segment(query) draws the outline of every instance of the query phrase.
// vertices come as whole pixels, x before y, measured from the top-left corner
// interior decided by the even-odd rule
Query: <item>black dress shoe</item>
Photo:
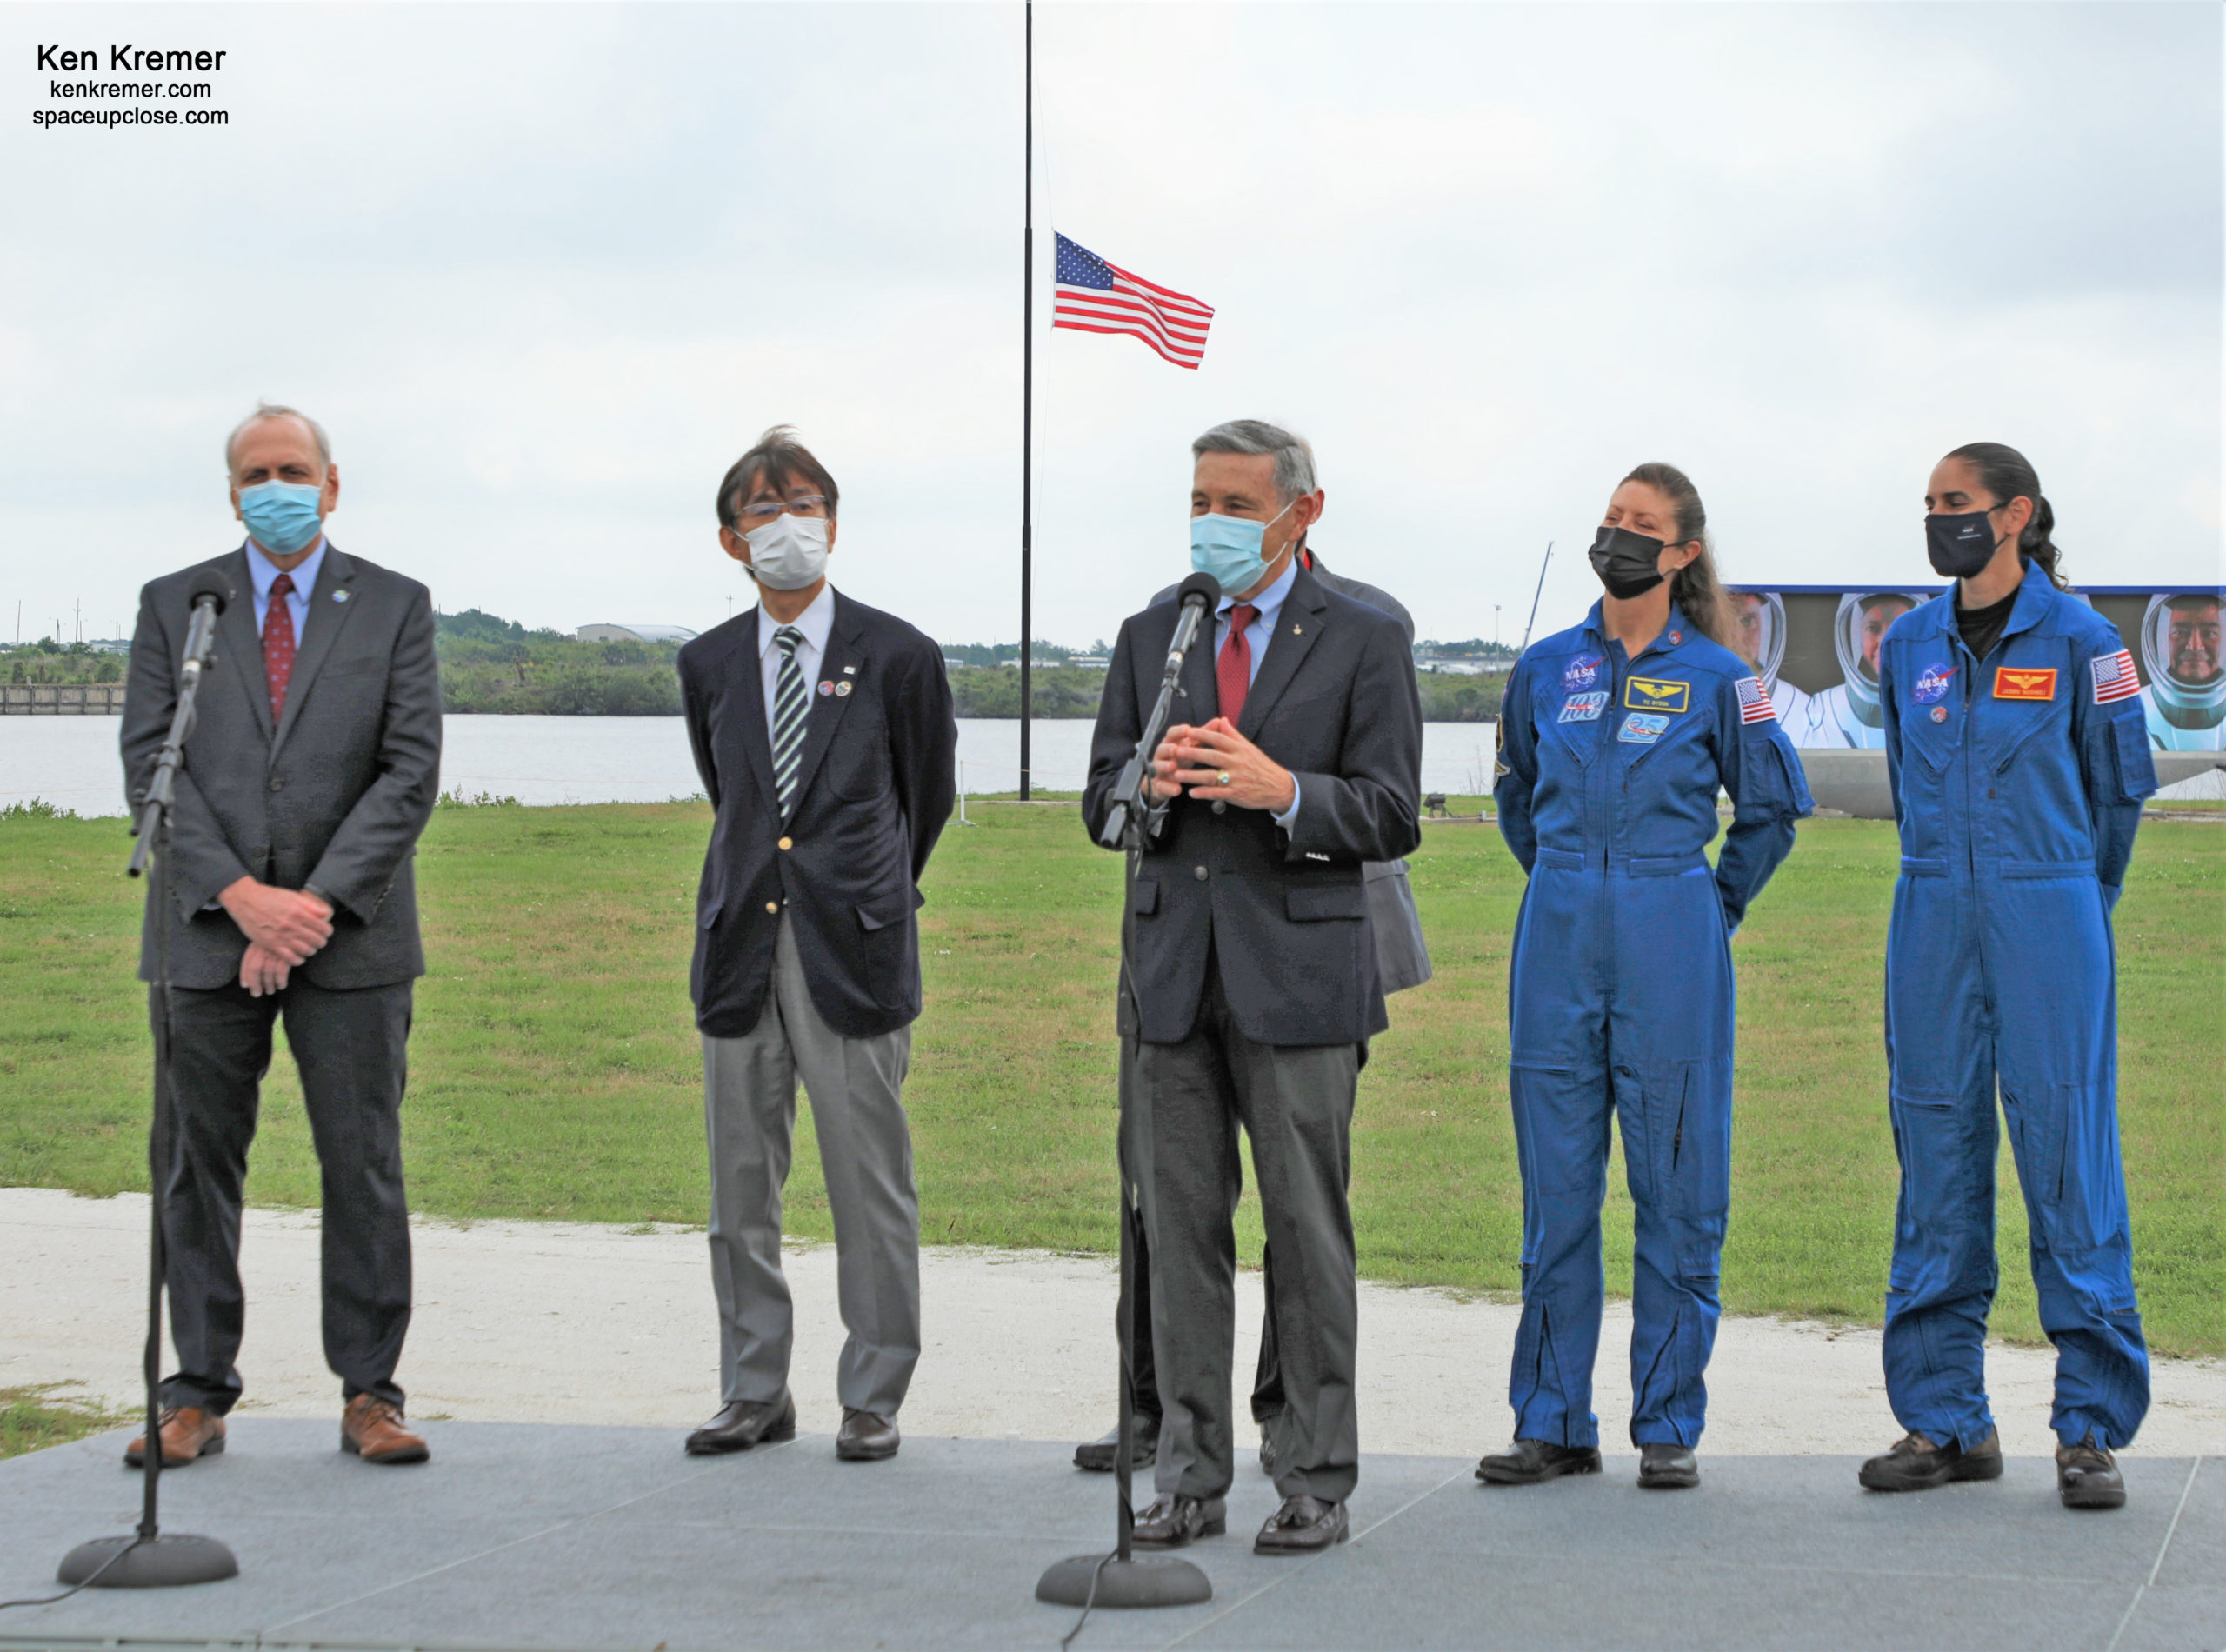
[[[1219,1498],[1202,1499],[1184,1494],[1163,1494],[1136,1515],[1131,1531],[1131,1542],[1138,1548],[1167,1549],[1184,1547],[1199,1537],[1223,1535],[1226,1529],[1225,1500]]]
[[[1088,1471],[1112,1473],[1116,1467],[1118,1447],[1118,1423],[1102,1438],[1076,1446],[1073,1459],[1076,1468]],[[1161,1419],[1139,1414],[1132,1419],[1131,1470],[1147,1469],[1155,1464]]]
[[[1476,1478],[1490,1484],[1514,1485],[1536,1484],[1562,1475],[1600,1473],[1603,1462],[1597,1448],[1564,1447],[1534,1439],[1518,1439],[1503,1451],[1483,1457],[1476,1471]]]
[[[1884,1454],[1867,1460],[1859,1471],[1859,1482],[1866,1489],[1891,1492],[1927,1490],[1954,1482],[1999,1479],[2004,1469],[1997,1430],[1991,1430],[1983,1442],[1967,1450],[1952,1443],[1939,1445],[1913,1430]]]
[[[2056,1453],[2059,1493],[2063,1506],[2076,1509],[2109,1509],[2123,1507],[2127,1498],[2123,1480],[2111,1451],[2095,1444],[2091,1432],[2076,1445],[2059,1445]]]
[[[1316,1553],[1348,1540],[1350,1522],[1344,1502],[1327,1502],[1303,1493],[1289,1496],[1263,1526],[1254,1545],[1254,1553],[1265,1555],[1289,1555]]]
[[[1689,1489],[1697,1486],[1701,1478],[1693,1449],[1671,1442],[1641,1444],[1641,1464],[1636,1483],[1643,1489]]]
[[[838,1460],[857,1462],[881,1461],[894,1457],[898,1452],[902,1439],[896,1421],[865,1410],[846,1407],[836,1438],[836,1451]]]
[[[689,1436],[684,1447],[688,1455],[704,1455],[744,1451],[758,1444],[794,1439],[796,1429],[796,1415],[792,1397],[786,1391],[775,1402],[729,1402],[709,1421]]]

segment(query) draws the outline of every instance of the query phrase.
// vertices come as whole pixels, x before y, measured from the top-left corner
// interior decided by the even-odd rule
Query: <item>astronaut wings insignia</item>
[[[1993,697],[1998,700],[2049,702],[2055,699],[2056,671],[2054,668],[2037,669],[2003,666],[1996,669]]]
[[[1628,709],[1659,713],[1684,713],[1689,708],[1689,683],[1686,681],[1655,679],[1635,676],[1627,680],[1624,705]]]

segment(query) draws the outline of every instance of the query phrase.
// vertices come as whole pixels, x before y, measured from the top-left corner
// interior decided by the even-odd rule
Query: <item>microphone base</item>
[[[109,1536],[83,1542],[70,1552],[57,1571],[57,1581],[65,1585],[84,1584],[91,1589],[142,1589],[177,1587],[223,1580],[238,1575],[238,1562],[228,1547],[217,1540],[196,1535],[163,1533],[143,1542],[135,1536]],[[116,1559],[119,1550],[130,1550]]]
[[[1178,1557],[1140,1557],[1128,1560],[1090,1555],[1075,1556],[1053,1564],[1040,1578],[1035,1595],[1040,1602],[1080,1609],[1152,1609],[1199,1604],[1212,1600],[1213,1589],[1204,1572],[1193,1562]]]

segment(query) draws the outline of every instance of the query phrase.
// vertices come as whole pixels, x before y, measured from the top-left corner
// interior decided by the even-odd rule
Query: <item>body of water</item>
[[[700,789],[681,718],[458,716],[446,717],[442,783],[446,791],[507,796],[534,805],[659,801],[696,795]],[[83,816],[124,814],[117,746],[119,717],[0,717],[0,806],[37,797]],[[1494,729],[1489,723],[1426,723],[1423,779],[1424,790],[1473,794],[1489,784]],[[1018,722],[964,718],[958,724],[962,783],[970,793],[1011,792],[1018,784]],[[1036,786],[1056,791],[1079,791],[1087,775],[1090,722],[1062,718],[1031,725],[1031,765]]]

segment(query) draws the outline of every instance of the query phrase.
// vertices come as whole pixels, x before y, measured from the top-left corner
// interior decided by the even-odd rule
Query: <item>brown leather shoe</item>
[[[162,1465],[165,1469],[183,1466],[202,1457],[222,1454],[225,1448],[226,1424],[222,1417],[197,1407],[165,1407],[159,1414]],[[134,1469],[143,1468],[146,1442],[143,1435],[131,1441],[123,1455],[126,1466]]]
[[[340,1449],[369,1462],[383,1464],[419,1463],[428,1460],[430,1454],[426,1441],[406,1427],[401,1408],[368,1393],[360,1394],[349,1402],[343,1413]]]
[[[883,1461],[897,1455],[902,1437],[895,1420],[861,1409],[845,1408],[836,1443],[836,1456],[843,1461]]]

